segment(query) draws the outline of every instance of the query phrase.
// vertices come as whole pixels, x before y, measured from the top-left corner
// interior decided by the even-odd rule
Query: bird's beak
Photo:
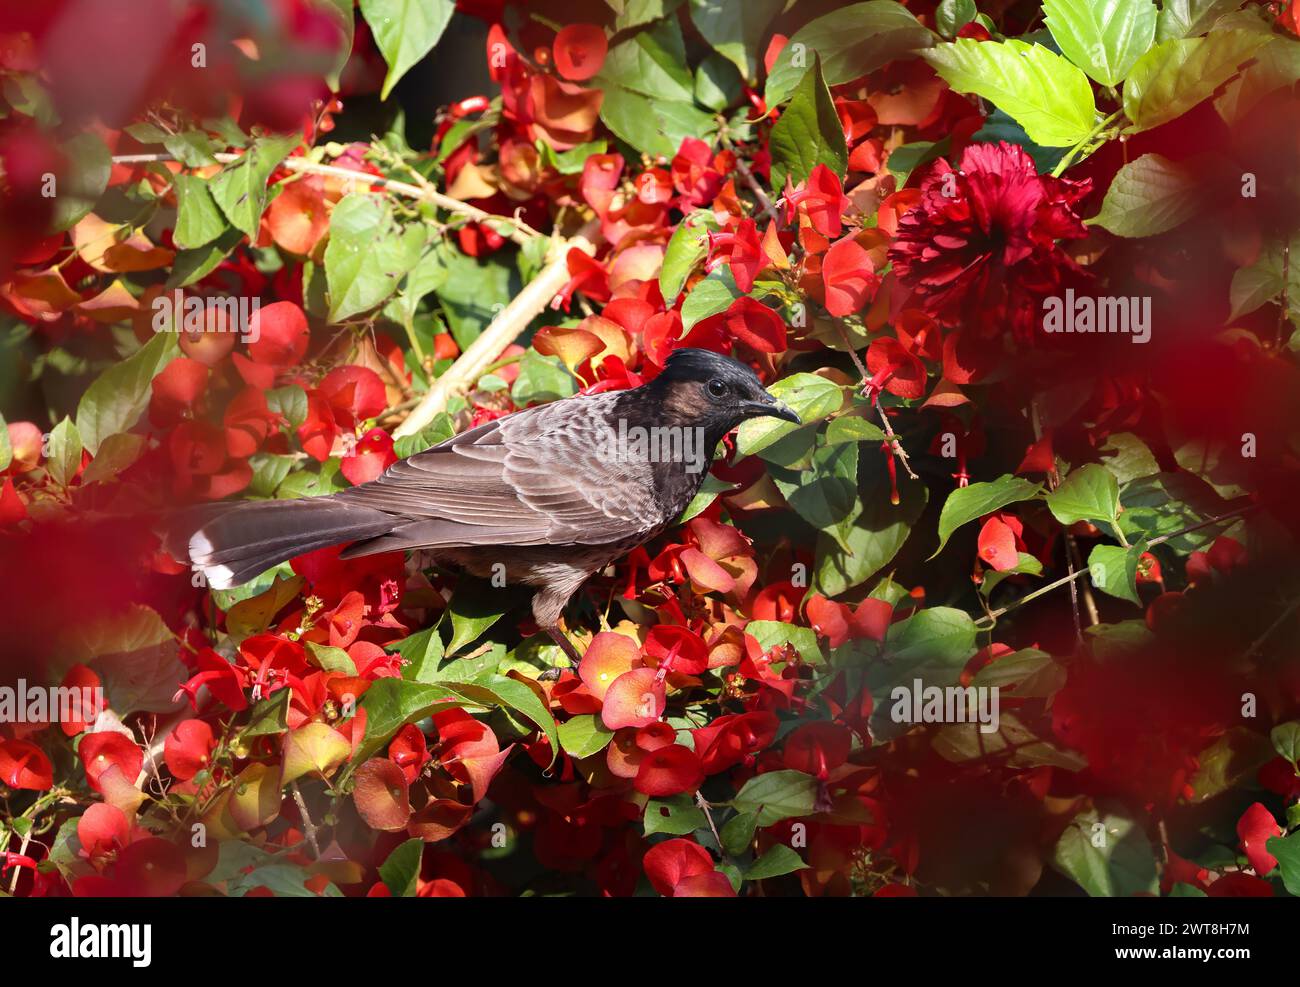
[[[747,402],[744,407],[747,417],[774,417],[797,425],[802,423],[796,412],[787,405],[769,395],[765,395],[766,400],[762,400]]]

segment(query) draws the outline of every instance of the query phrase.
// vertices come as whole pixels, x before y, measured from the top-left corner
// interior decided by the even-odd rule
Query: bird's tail
[[[250,501],[199,509],[179,515],[165,526],[162,544],[176,558],[190,561],[194,568],[202,571],[210,587],[222,590],[243,583],[283,561],[313,550],[383,535],[401,522],[385,512],[345,502],[333,497],[286,500]]]

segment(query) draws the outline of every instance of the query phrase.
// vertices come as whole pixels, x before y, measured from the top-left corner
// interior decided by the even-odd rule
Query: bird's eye
[[[728,393],[728,388],[725,382],[719,379],[715,378],[708,381],[707,388],[709,393],[712,397],[719,398],[724,396]]]

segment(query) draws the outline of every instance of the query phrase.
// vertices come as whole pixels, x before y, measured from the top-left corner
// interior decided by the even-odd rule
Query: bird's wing
[[[618,394],[603,394],[537,407],[476,428],[394,465],[379,478],[342,495],[358,503],[412,519],[404,532],[427,547],[492,544],[606,544],[638,535],[659,521],[660,509],[654,498],[653,478],[645,461],[618,462],[600,454]]]

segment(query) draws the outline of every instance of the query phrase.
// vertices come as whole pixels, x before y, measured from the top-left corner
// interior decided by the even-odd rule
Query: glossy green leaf
[[[1086,75],[1063,57],[1042,46],[1011,40],[999,43],[960,39],[925,51],[923,56],[955,91],[975,94],[989,100],[1016,120],[1034,142],[1044,146],[1072,146],[1081,142],[1094,128],[1096,113],[1091,86]]]
[[[1140,606],[1141,602],[1137,592],[1135,577],[1143,547],[1139,545],[1127,549],[1121,546],[1097,545],[1092,550],[1088,558],[1089,577],[1094,587],[1101,591]]]
[[[1085,811],[1076,816],[1062,833],[1053,852],[1052,865],[1094,897],[1130,897],[1138,893],[1158,894],[1159,884],[1154,850],[1141,825],[1126,809],[1117,804],[1112,807]]]
[[[1269,35],[1243,30],[1231,30],[1213,33],[1207,37],[1165,41],[1155,46],[1140,58],[1131,71],[1123,87],[1123,105],[1125,114],[1131,122],[1126,132],[1136,133],[1151,129],[1173,120],[1195,107],[1235,75],[1239,67],[1269,41]]]
[[[1047,26],[1062,53],[1102,86],[1115,86],[1124,79],[1139,57],[1149,49],[1155,36],[1158,10],[1153,0],[1043,0]]]
[[[210,194],[232,225],[250,237],[256,237],[268,199],[267,182],[275,169],[302,140],[299,134],[256,139],[234,162],[224,165],[222,170],[207,183]]]
[[[760,45],[770,32],[772,22],[785,6],[785,0],[747,0],[743,4],[731,0],[690,0],[689,10],[691,19],[700,33],[717,52],[734,64],[744,77],[752,81],[757,78],[758,60],[762,54]]]
[[[755,776],[744,784],[731,804],[740,812],[757,812],[757,826],[766,827],[787,818],[811,815],[814,810],[818,785],[816,779],[805,773],[793,770],[776,770]]]
[[[863,76],[896,59],[904,58],[933,44],[934,36],[909,10],[893,0],[870,0],[845,6],[810,21],[795,32],[776,60],[766,82],[765,101],[770,108],[783,103],[811,65],[815,54],[821,60],[823,77],[828,85],[838,85]]]
[[[939,543],[931,559],[940,553],[955,530],[965,524],[997,511],[1010,504],[1035,498],[1041,489],[1041,485],[1021,477],[1006,474],[992,481],[979,482],[955,489],[948,495],[941,512],[938,527]]]
[[[454,0],[360,0],[360,8],[388,68],[379,97],[386,100],[394,87],[408,70],[428,54],[441,38],[455,10]]]
[[[824,165],[842,179],[847,168],[847,151],[842,124],[821,71],[820,57],[814,56],[813,64],[807,71],[771,132],[769,142],[772,159],[772,186],[778,188],[785,187],[787,176],[794,185],[803,182],[817,165]]]
[[[1118,519],[1119,503],[1118,482],[1112,473],[1103,466],[1095,464],[1087,464],[1072,471],[1057,489],[1047,495],[1046,502],[1052,513],[1061,524],[1070,525],[1080,521],[1105,521],[1113,523]]]
[[[110,435],[128,430],[135,425],[148,406],[152,394],[151,381],[179,352],[177,336],[171,333],[159,333],[130,357],[109,367],[85,390],[78,404],[76,418],[82,441],[89,452],[95,454],[104,440]]]

